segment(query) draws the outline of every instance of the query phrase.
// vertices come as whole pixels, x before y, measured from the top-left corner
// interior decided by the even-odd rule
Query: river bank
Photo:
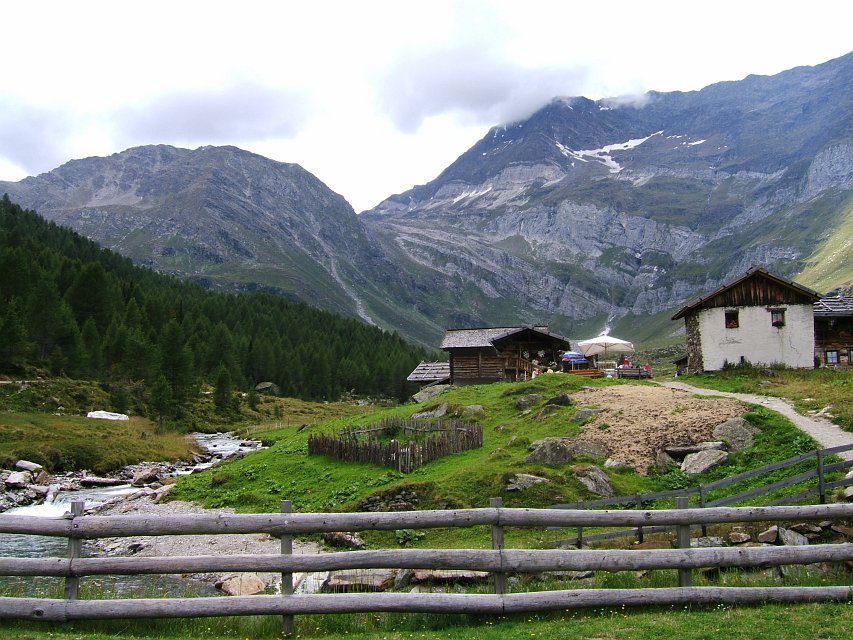
[[[0,470],[0,513],[23,507],[40,507],[31,515],[59,516],[78,498],[86,502],[88,508],[121,494],[129,494],[143,488],[155,491],[172,481],[175,477],[196,472],[261,449],[262,442],[238,437],[231,433],[195,433],[188,436],[193,439],[195,453],[190,461],[163,461],[143,462],[127,466],[112,473],[94,476],[85,470],[64,473],[50,474],[39,465],[25,461],[18,461],[15,469]],[[103,498],[99,494],[98,488],[103,490]]]

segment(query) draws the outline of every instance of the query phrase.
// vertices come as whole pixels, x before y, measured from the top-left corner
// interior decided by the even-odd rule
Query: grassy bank
[[[657,608],[653,609],[599,609],[501,617],[482,617],[455,615],[387,614],[296,617],[296,637],[323,639],[345,637],[355,640],[420,640],[424,638],[467,638],[473,640],[589,640],[704,640],[720,637],[736,640],[781,637],[802,640],[842,640],[848,637],[853,621],[853,605],[847,604],[818,604]],[[62,640],[112,640],[119,637],[125,640],[179,640],[197,638],[208,640],[280,638],[281,623],[278,617],[237,619],[204,619],[192,621],[94,622],[62,625],[8,622],[0,623],[0,631],[7,640],[42,640],[47,637]]]
[[[159,432],[151,422],[143,418],[132,418],[127,421],[99,420],[75,416],[60,416],[42,413],[0,413],[0,468],[11,468],[17,460],[24,459],[41,464],[50,471],[67,471],[81,469],[102,473],[147,460],[164,460],[189,459],[190,445],[185,435]]]
[[[853,372],[827,369],[808,370],[774,369],[747,367],[736,367],[713,373],[685,376],[684,381],[694,385],[724,391],[767,395],[789,399],[793,402],[798,412],[805,414],[826,409],[833,421],[847,431],[853,432]]]

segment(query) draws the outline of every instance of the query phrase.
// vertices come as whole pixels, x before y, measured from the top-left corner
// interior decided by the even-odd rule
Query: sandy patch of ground
[[[666,446],[683,445],[713,440],[712,431],[715,426],[746,411],[744,404],[736,400],[711,398],[696,398],[690,393],[673,389],[641,385],[623,385],[596,389],[587,389],[571,395],[579,408],[595,407],[603,410],[595,419],[582,427],[582,439],[599,443],[609,448],[613,459],[633,467],[641,474],[645,474],[655,460],[656,452]]]
[[[281,541],[267,534],[223,534],[213,535],[144,536],[128,538],[107,538],[88,543],[94,547],[88,555],[132,555],[149,557],[215,555],[275,555],[281,552]],[[234,514],[234,509],[206,509],[192,503],[179,501],[161,502],[147,496],[142,498],[120,500],[96,510],[97,515],[135,515],[156,516],[198,514]],[[293,540],[293,554],[316,554],[319,550],[316,543]],[[271,588],[277,587],[281,575],[261,573],[260,577]],[[194,578],[212,582],[222,579],[225,574],[194,574]],[[297,584],[304,579],[304,574],[294,574],[294,580]]]

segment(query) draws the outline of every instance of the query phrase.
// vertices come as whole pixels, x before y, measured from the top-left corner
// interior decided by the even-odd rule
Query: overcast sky
[[[0,66],[0,180],[17,180],[50,170],[71,159],[110,154],[137,145],[164,143],[187,148],[232,144],[277,160],[301,164],[362,212],[389,196],[430,181],[495,125],[526,117],[553,97],[583,95],[593,99],[665,91],[699,89],[712,83],[824,62],[853,51],[853,3],[848,0],[628,1],[591,2],[535,0],[496,1],[474,0],[304,0],[300,2],[111,0],[107,2],[15,0],[3,3]]]

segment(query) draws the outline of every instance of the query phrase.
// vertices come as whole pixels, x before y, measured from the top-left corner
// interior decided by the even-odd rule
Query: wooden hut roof
[[[676,313],[671,319],[677,320],[699,309],[719,307],[773,304],[792,304],[795,299],[798,304],[816,303],[821,298],[820,294],[808,288],[769,272],[761,267],[753,267],[743,274],[725,283],[707,295],[698,298],[690,302]],[[763,282],[787,293],[788,300],[784,301],[778,300],[763,299],[767,295],[764,289],[760,289],[755,295],[746,295],[754,293],[749,288],[750,281]]]
[[[450,379],[450,362],[421,362],[406,379],[410,382],[425,383],[439,382]]]
[[[837,295],[824,297],[814,304],[814,315],[820,317],[836,317],[853,316],[853,294],[839,294]]]
[[[441,349],[493,347],[496,342],[523,332],[532,332],[565,344],[564,349],[570,348],[568,339],[548,331],[547,326],[521,326],[519,327],[483,328],[471,329],[451,329],[447,331],[440,347]]]

